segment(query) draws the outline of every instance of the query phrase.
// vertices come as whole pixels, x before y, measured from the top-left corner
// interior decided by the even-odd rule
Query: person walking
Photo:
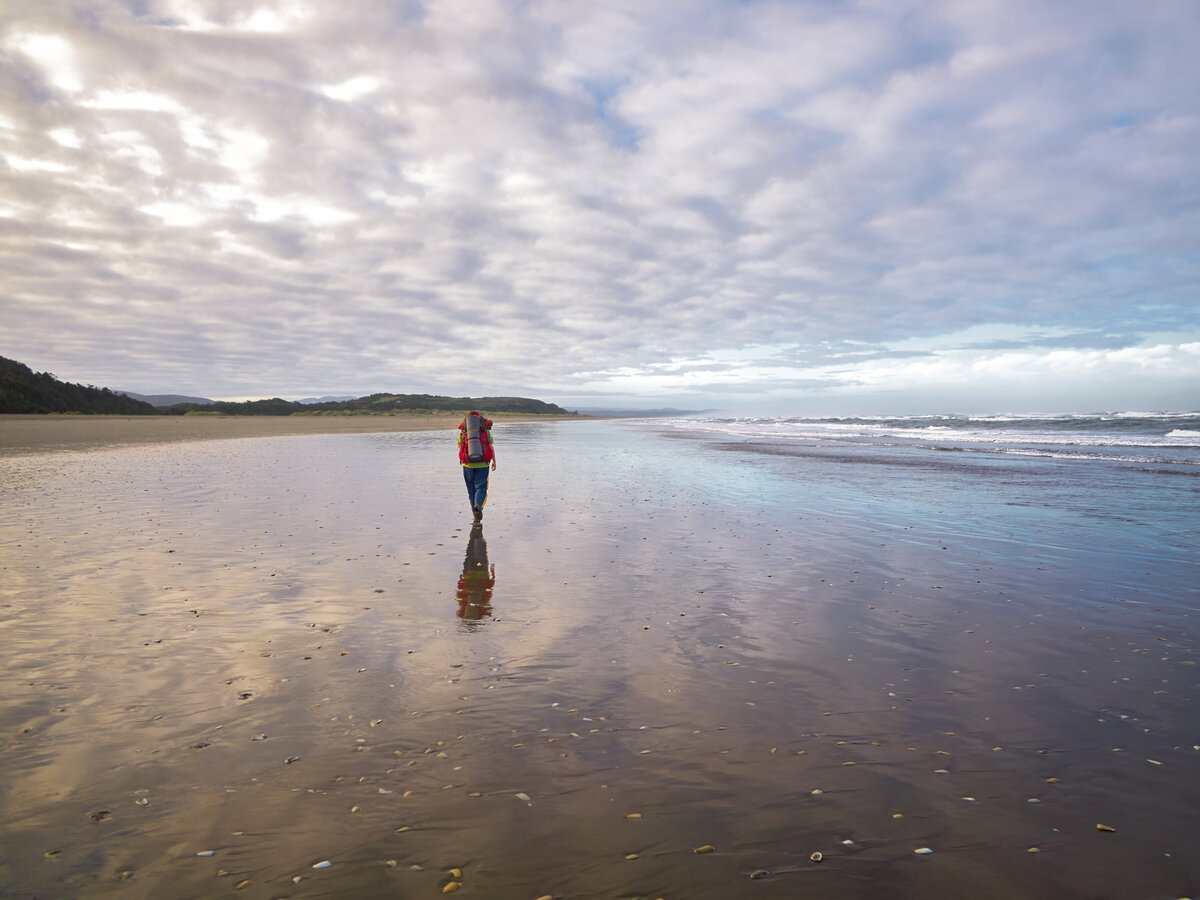
[[[487,494],[489,472],[496,470],[496,457],[491,435],[492,421],[476,411],[470,411],[460,424],[457,441],[459,460],[462,467],[468,495],[475,521],[481,521]]]

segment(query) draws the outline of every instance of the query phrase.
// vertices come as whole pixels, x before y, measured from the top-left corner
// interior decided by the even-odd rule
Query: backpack
[[[490,422],[477,413],[471,411],[464,420],[465,431],[464,440],[465,453],[462,461],[475,464],[486,462],[490,459],[490,437],[487,433]]]

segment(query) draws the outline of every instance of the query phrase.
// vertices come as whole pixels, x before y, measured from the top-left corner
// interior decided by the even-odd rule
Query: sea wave
[[[1031,415],[947,415],[828,417],[756,417],[704,416],[663,421],[673,427],[738,437],[750,441],[797,441],[831,446],[864,445],[921,448],[929,450],[966,449],[1016,455],[1118,460],[1179,465],[1200,465],[1200,412],[1110,412]]]
[[[1089,446],[1200,446],[1200,415],[1192,413],[1178,414],[1087,416],[1022,417],[1012,416],[933,416],[836,418],[766,417],[699,417],[674,421],[680,426],[737,434],[744,437],[819,438],[851,437],[921,439],[942,438],[966,442],[1008,443],[1012,441]],[[1172,427],[1168,425],[1195,424],[1196,428]]]
[[[996,450],[982,451],[975,452],[995,452],[1012,455],[1060,459],[1083,460],[1097,460],[1118,462],[1184,466],[1197,465],[1196,460],[1148,456],[1107,454],[1096,452],[1070,452],[1031,448],[1001,448]]]

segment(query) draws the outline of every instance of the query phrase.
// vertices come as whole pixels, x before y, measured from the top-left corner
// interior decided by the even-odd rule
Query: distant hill
[[[339,396],[330,396],[311,398],[302,398],[294,402],[304,404],[311,404],[327,402],[333,402],[346,401],[356,399],[353,395],[343,395]]]
[[[423,394],[397,394],[379,393],[352,399],[324,399],[314,402],[297,402],[276,398],[239,402],[218,401],[177,395],[145,395],[63,382],[51,373],[36,373],[20,362],[0,357],[0,413],[57,413],[166,415],[207,414],[274,416],[299,415],[384,415],[397,412],[461,412],[474,409],[489,413],[569,415],[568,411],[557,405],[530,398],[512,397],[452,397]]]
[[[155,407],[167,407],[184,403],[201,404],[209,404],[214,403],[212,399],[171,394],[163,395],[143,395],[128,391],[117,391],[115,392],[150,404]]]
[[[378,393],[355,399],[306,403],[274,398],[239,402],[219,401],[208,404],[180,404],[161,410],[169,414],[214,413],[230,415],[369,415],[403,411],[454,412],[477,409],[483,412],[558,415],[570,415],[568,411],[554,404],[530,398],[510,397],[487,397],[477,398],[440,396],[424,394],[394,394]]]
[[[60,381],[53,373],[36,373],[20,362],[0,357],[0,413],[63,413],[144,415],[156,412],[152,405],[107,389]]]

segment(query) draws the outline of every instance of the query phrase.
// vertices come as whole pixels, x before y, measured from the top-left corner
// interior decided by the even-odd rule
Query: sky
[[[224,399],[401,393],[531,396],[575,407],[660,407],[806,415],[1198,409],[1200,399],[1200,3],[1193,0],[687,0],[4,0],[0,7],[0,354],[68,380],[149,394],[175,393]]]

